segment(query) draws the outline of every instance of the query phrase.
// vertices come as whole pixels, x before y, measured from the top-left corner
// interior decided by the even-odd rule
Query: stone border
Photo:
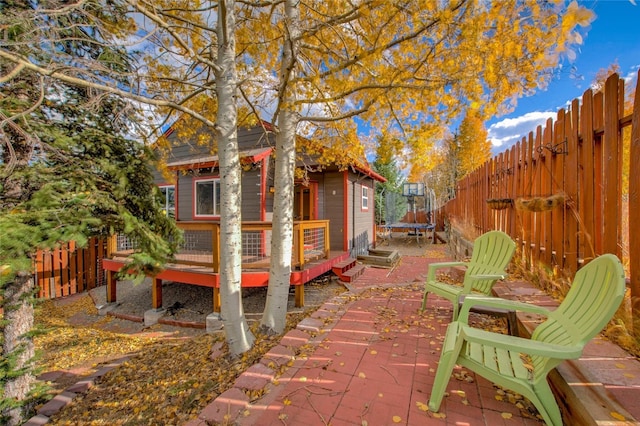
[[[314,351],[323,340],[326,333],[333,328],[345,313],[352,300],[353,293],[347,292],[333,298],[326,302],[317,310],[282,337],[278,345],[265,354],[260,361],[242,373],[236,380],[233,387],[224,392],[202,410],[197,419],[187,422],[184,426],[204,426],[212,424],[235,424],[236,420],[242,418],[242,424],[252,424],[252,421],[259,421],[259,416],[251,420],[251,413],[244,413],[250,407],[258,413],[279,397],[284,389],[286,384],[280,384],[280,379],[292,378],[304,364],[307,360],[296,358],[296,350],[306,345],[312,346]],[[255,401],[251,402],[246,392],[264,389],[264,395]]]
[[[34,426],[47,424],[52,416],[56,414],[67,405],[72,402],[74,398],[80,394],[86,394],[93,386],[98,379],[131,359],[132,355],[126,355],[100,367],[99,369],[70,386],[50,400],[37,410],[37,414],[24,423],[23,426]],[[50,372],[38,377],[40,381],[52,381],[58,376],[52,377],[58,372]]]

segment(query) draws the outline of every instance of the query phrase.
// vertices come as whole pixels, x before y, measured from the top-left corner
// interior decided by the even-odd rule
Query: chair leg
[[[452,321],[457,321],[460,306],[458,302],[458,298],[456,297],[452,302]]]
[[[552,391],[546,379],[543,381],[539,382],[533,391],[535,395],[527,396],[536,407],[546,423],[552,426],[562,426],[563,424],[561,413]]]
[[[451,376],[454,367],[455,367],[457,358],[462,346],[463,340],[458,338],[460,329],[460,323],[456,322],[452,322],[448,326],[444,342],[443,341],[442,351],[428,404],[429,409],[435,413],[439,410],[444,394],[446,388]]]
[[[425,288],[422,304],[421,308],[421,312],[424,312],[426,308],[428,293],[429,293],[427,289]]]

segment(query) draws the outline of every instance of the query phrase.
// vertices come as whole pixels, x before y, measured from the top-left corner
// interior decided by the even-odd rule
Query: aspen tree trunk
[[[237,137],[237,75],[235,61],[235,2],[231,0],[219,1],[218,22],[218,53],[216,61],[219,68],[216,72],[216,90],[218,102],[216,133],[218,144],[221,195],[220,242],[220,280],[221,314],[227,342],[232,355],[236,356],[247,351],[252,347],[254,339],[244,315],[242,303],[241,280],[242,273],[241,264],[242,247],[241,240],[241,173]]]
[[[34,344],[28,333],[32,330],[34,322],[34,310],[31,298],[34,287],[33,276],[27,272],[18,274],[12,282],[5,284],[3,297],[4,317],[6,324],[2,329],[3,344],[2,349],[2,360],[8,360],[12,365],[11,371],[16,372],[22,369],[26,369],[26,371],[13,377],[4,378],[3,393],[2,398],[16,402],[24,401],[28,395],[35,378],[31,372],[29,367],[34,354]],[[18,425],[24,423],[24,415],[21,406],[13,407],[6,407],[0,414],[0,420],[6,416],[7,425]]]
[[[261,324],[264,331],[278,334],[283,332],[286,324],[287,305],[290,282],[293,245],[293,210],[295,157],[295,138],[298,115],[292,107],[295,99],[294,88],[287,87],[294,72],[296,57],[296,44],[300,33],[299,0],[285,0],[285,23],[286,27],[280,75],[280,112],[278,116],[278,132],[276,136],[275,187],[273,222],[273,236],[271,244],[271,255],[270,272],[266,302]]]

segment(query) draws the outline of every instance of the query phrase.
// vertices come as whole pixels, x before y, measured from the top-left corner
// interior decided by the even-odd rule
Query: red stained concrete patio
[[[255,425],[416,425],[435,424],[458,425],[539,425],[544,423],[510,401],[486,380],[459,369],[455,371],[439,413],[430,412],[426,408],[439,359],[443,335],[451,317],[450,303],[430,295],[426,311],[419,313],[428,263],[447,260],[444,246],[431,245],[426,247],[422,256],[404,256],[394,269],[370,268],[350,286],[350,290],[327,303],[285,336],[277,347],[239,378],[234,387],[218,397],[189,425],[222,424]],[[563,364],[564,374],[578,379],[569,385],[577,388],[600,386],[598,395],[607,394],[607,401],[593,401],[592,396],[580,396],[599,424],[638,424],[632,417],[640,418],[640,370],[638,361],[611,343],[598,339],[585,350],[586,373],[574,364]],[[502,283],[497,287],[503,297],[517,296],[535,303],[553,303],[550,299],[525,283]]]

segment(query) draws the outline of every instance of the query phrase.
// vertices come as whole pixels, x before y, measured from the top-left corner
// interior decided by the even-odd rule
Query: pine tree
[[[171,257],[181,237],[174,223],[163,214],[150,170],[154,155],[147,147],[130,137],[140,116],[121,100],[94,89],[62,83],[27,70],[22,66],[0,58],[0,207],[0,306],[2,310],[2,361],[0,365],[0,423],[20,424],[33,393],[34,376],[31,370],[34,351],[31,335],[34,309],[34,282],[31,274],[33,253],[40,248],[47,249],[72,240],[82,247],[89,237],[121,233],[136,241],[139,249],[132,258],[131,271],[154,272]],[[110,49],[91,25],[81,26],[82,17],[73,13],[52,15],[48,22],[61,38],[40,41],[46,49],[30,51],[27,41],[39,20],[20,19],[24,14],[33,12],[34,4],[17,2],[10,4],[2,2],[0,8],[3,22],[1,49],[3,53],[25,55],[51,62],[58,54],[76,55],[79,63],[92,57],[98,65],[92,71],[94,78],[113,79],[112,72],[127,70],[129,55],[124,49]]]

